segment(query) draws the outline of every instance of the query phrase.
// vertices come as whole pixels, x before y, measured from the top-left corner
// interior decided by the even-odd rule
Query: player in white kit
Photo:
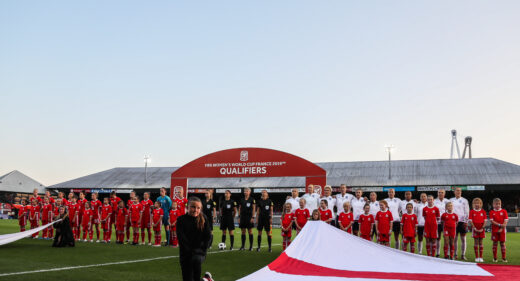
[[[438,195],[437,199],[434,200],[434,205],[439,209],[440,213],[440,215],[444,214],[446,209],[446,204],[451,201],[450,200],[444,197],[446,193],[444,189],[441,189],[437,191]],[[436,257],[440,257],[440,245],[441,237],[443,237],[443,224],[441,220],[439,220],[438,227],[438,239],[437,237],[436,244],[437,248]]]
[[[339,215],[344,209],[343,205],[345,202],[349,202],[350,203],[353,196],[352,194],[347,193],[347,188],[345,184],[341,184],[340,187],[340,193],[339,193],[335,195],[336,203],[336,207],[337,215]],[[338,226],[337,221],[337,216],[336,217],[336,226]]]
[[[351,201],[351,205],[354,218],[353,231],[353,235],[358,235],[359,230],[359,226],[358,219],[359,221],[359,216],[364,213],[363,209],[365,204],[366,204],[365,200],[362,196],[362,192],[363,193],[361,189],[357,189],[355,192],[355,196]]]
[[[322,200],[326,200],[327,202],[328,209],[330,209],[332,213],[332,219],[334,219],[330,222],[334,227],[335,223],[335,218],[334,207],[336,204],[336,198],[331,195],[332,193],[332,187],[329,185],[325,185],[323,191],[323,195],[320,199],[320,201]]]
[[[300,197],[306,200],[306,204],[305,208],[308,209],[311,214],[312,214],[313,211],[318,209],[319,204],[319,200],[320,196],[319,194],[314,193],[314,185],[310,184],[307,188],[307,193]]]
[[[467,260],[465,256],[466,250],[466,238],[467,226],[469,215],[469,204],[468,200],[462,197],[462,189],[459,187],[457,187],[454,192],[455,196],[449,200],[453,203],[453,212],[458,215],[459,220],[457,224],[456,233],[458,237],[460,234],[461,246],[461,254],[460,256],[461,260]],[[454,258],[457,258],[458,248],[458,242],[456,236],[455,243],[455,250],[456,250]]]
[[[392,230],[394,234],[395,246],[396,249],[400,249],[399,237],[400,231],[400,223],[401,217],[400,219],[401,207],[401,201],[400,199],[395,197],[395,190],[391,187],[388,191],[388,196],[390,196],[384,200],[388,203],[388,206],[389,209],[392,214],[393,218]]]
[[[380,205],[378,200],[377,199],[377,195],[375,192],[371,192],[370,194],[369,201],[368,205],[369,203],[370,209],[369,214],[373,215],[374,219],[376,216],[376,215],[380,210]],[[375,236],[377,240],[378,237],[377,232],[375,224],[373,226],[372,235],[371,239],[373,240],[374,236]]]
[[[424,228],[425,220],[423,214],[423,210],[427,205],[427,194],[425,193],[421,193],[420,196],[420,202],[416,204],[415,211],[416,216],[417,214],[418,222],[417,232],[418,240],[418,247],[417,249],[419,254],[422,254],[422,249],[424,234]]]

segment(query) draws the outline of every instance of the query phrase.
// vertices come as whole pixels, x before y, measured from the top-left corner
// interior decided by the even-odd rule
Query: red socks
[[[493,251],[493,256],[496,261],[497,257],[497,245],[495,244],[493,244],[493,249],[492,247]]]
[[[410,243],[410,251],[411,253],[415,253],[415,243]]]
[[[505,244],[501,244],[501,248],[502,258],[504,261],[506,258],[506,248]]]

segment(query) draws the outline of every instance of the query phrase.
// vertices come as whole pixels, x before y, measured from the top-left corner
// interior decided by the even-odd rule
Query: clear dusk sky
[[[473,157],[491,157],[520,164],[520,1],[201,1],[4,1],[0,5],[0,175],[16,169],[47,185],[53,184],[114,167],[143,165],[143,155],[150,154],[153,166],[178,166],[215,150],[245,146],[274,148],[298,155],[314,162],[382,160],[387,158],[383,145],[395,144],[394,159],[449,158],[450,129],[458,129],[461,150],[464,136],[473,135]]]

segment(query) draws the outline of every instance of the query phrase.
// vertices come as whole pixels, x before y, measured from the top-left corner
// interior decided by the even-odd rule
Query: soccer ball
[[[219,250],[224,250],[226,248],[226,244],[224,243],[219,243],[218,246]]]

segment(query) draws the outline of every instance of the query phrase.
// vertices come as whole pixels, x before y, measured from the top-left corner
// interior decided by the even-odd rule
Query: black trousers
[[[181,269],[182,273],[182,281],[201,281],[201,263],[205,260],[205,256],[201,255],[181,255],[179,260],[180,260]]]

